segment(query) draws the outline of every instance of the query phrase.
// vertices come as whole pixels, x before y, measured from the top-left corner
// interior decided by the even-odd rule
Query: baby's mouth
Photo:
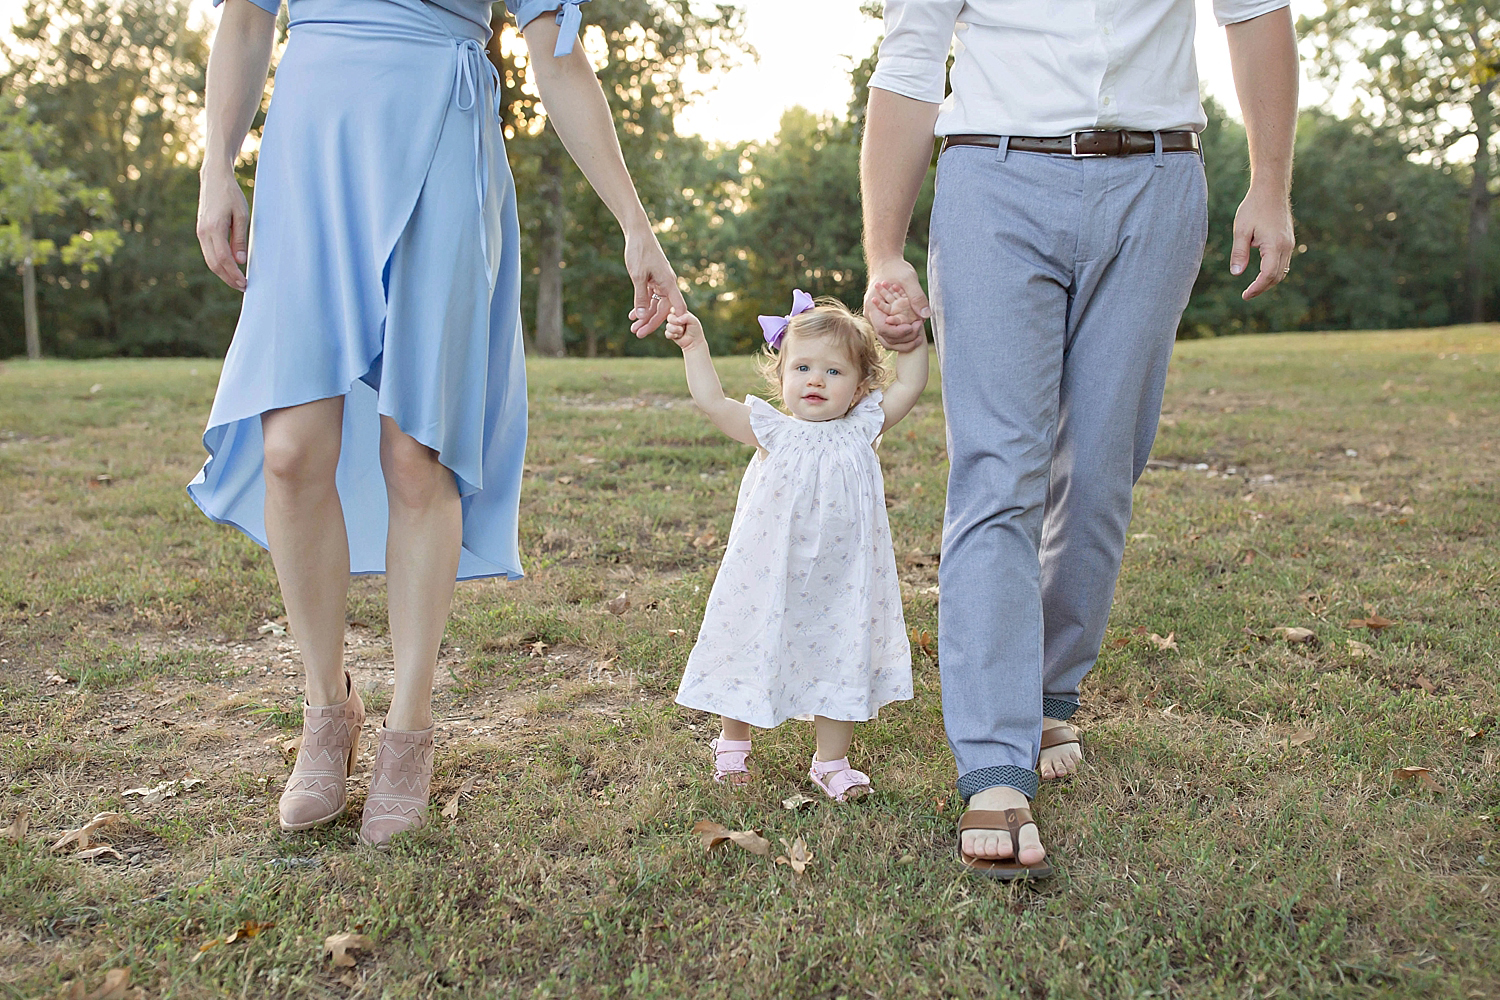
[[[804,395],[803,399],[808,402],[817,403],[826,401],[827,398],[817,393],[809,393]]]

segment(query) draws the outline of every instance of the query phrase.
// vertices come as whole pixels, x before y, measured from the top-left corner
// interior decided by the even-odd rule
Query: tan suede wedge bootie
[[[371,776],[369,794],[363,811],[360,840],[366,844],[383,847],[394,835],[421,827],[425,823],[434,753],[434,728],[417,731],[399,731],[381,727],[379,745]]]
[[[346,671],[347,699],[341,704],[317,707],[304,706],[303,741],[294,768],[279,802],[280,829],[284,832],[301,831],[329,822],[343,813],[347,804],[346,780],[353,772],[358,752],[359,737],[364,718],[364,707]]]

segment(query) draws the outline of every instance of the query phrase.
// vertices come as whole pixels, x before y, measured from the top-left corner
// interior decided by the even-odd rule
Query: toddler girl
[[[709,597],[705,618],[678,692],[678,704],[722,715],[722,733],[713,743],[716,782],[747,783],[752,727],[771,728],[792,717],[814,719],[817,745],[809,776],[828,796],[843,803],[870,791],[869,776],[851,768],[847,756],[855,722],[873,720],[882,704],[912,698],[911,661],[875,440],[912,410],[928,379],[926,350],[898,354],[893,377],[870,325],[834,299],[814,300],[798,289],[789,317],[759,317],[768,344],[761,368],[771,395],[784,403],[787,413],[752,395],[742,403],[725,397],[699,322],[690,312],[669,316],[666,334],[682,348],[692,399],[731,438],[757,447],[743,479],[725,556]],[[902,312],[897,288],[881,287],[893,315]]]

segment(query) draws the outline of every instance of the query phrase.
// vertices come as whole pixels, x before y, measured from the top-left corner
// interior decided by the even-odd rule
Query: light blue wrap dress
[[[343,395],[342,445],[336,476],[354,573],[384,572],[388,500],[379,459],[380,415],[388,416],[453,472],[461,498],[464,532],[457,579],[521,575],[517,524],[527,416],[519,299],[521,270],[516,198],[499,122],[499,77],[485,54],[492,4],[481,0],[289,0],[289,38],[278,68],[260,147],[243,306],[203,439],[209,458],[187,491],[210,519],[237,527],[265,547],[262,413],[270,410]],[[542,14],[555,14],[562,28],[555,56],[570,53],[578,32],[580,0],[506,0],[521,27]],[[274,15],[281,0],[252,0]]]

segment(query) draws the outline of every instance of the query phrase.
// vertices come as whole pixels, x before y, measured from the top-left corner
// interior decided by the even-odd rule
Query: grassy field
[[[431,824],[387,854],[354,845],[367,768],[356,781],[352,814],[324,831],[282,838],[273,817],[299,720],[298,673],[268,557],[233,530],[208,524],[181,490],[195,471],[218,366],[204,361],[7,363],[0,368],[0,828],[29,809],[29,832],[0,840],[0,997],[89,996],[114,969],[155,997],[1373,997],[1482,998],[1500,995],[1500,699],[1500,327],[1434,331],[1240,338],[1180,345],[1153,464],[1143,478],[1109,635],[1082,699],[1089,763],[1073,782],[1044,788],[1035,805],[1060,875],[1036,888],[966,878],[954,858],[955,797],[932,653],[918,653],[916,697],[858,733],[855,752],[878,792],[863,804],[784,809],[782,799],[805,792],[811,733],[796,722],[757,738],[760,783],[745,795],[718,788],[706,776],[710,719],[671,704],[721,552],[747,450],[724,439],[692,410],[677,362],[536,360],[522,528],[527,580],[461,584],[440,667],[438,756]],[[946,463],[938,385],[881,450],[910,627],[936,632],[936,563]],[[349,663],[377,720],[392,676],[380,579],[358,579],[349,612]],[[707,854],[689,828],[703,818],[806,844],[814,856],[804,874],[733,846]],[[91,859],[51,844],[99,812],[118,812],[93,842],[114,848]],[[348,931],[369,939],[341,966],[324,953],[325,938]],[[748,358],[722,363],[731,394],[755,388]],[[1312,641],[1288,642],[1286,627],[1310,629]]]

